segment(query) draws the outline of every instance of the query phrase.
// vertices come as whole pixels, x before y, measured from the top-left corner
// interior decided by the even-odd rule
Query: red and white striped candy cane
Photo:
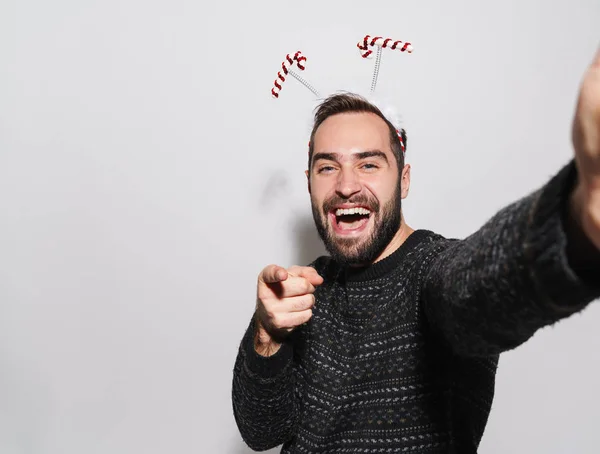
[[[394,40],[377,36],[373,37],[366,35],[362,40],[358,42],[357,47],[360,49],[362,58],[369,58],[373,52],[372,48],[377,46],[377,55],[374,70],[371,88],[371,92],[374,92],[376,87],[381,59],[382,53],[382,49],[387,48],[394,50],[411,53],[413,49],[411,43],[403,43],[402,41]]]
[[[394,50],[400,50],[401,52],[405,52],[412,53],[413,49],[411,43],[406,43],[388,38],[378,37],[380,36],[373,37],[366,35],[357,45],[361,52],[362,58],[368,58],[373,52],[372,48],[376,46],[380,48],[388,48]]]
[[[274,82],[274,86],[271,91],[273,97],[278,98],[280,92],[282,88],[282,83],[286,80],[286,76],[290,74],[290,70],[288,66],[290,67],[296,64],[301,71],[305,69],[304,63],[307,59],[301,53],[301,51],[297,51],[292,58],[288,53],[282,64],[282,69],[278,72],[277,77]]]
[[[402,151],[403,155],[407,154],[406,153],[405,146],[402,136],[401,131],[398,129],[396,129],[397,136],[398,136]]]

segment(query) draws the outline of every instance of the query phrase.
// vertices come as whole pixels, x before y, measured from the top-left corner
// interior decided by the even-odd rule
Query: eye
[[[368,170],[374,170],[379,168],[379,166],[373,163],[365,163],[362,167],[363,169]]]
[[[328,166],[327,165],[319,167],[318,172],[319,173],[329,173],[333,171],[334,169],[334,167],[332,166]]]

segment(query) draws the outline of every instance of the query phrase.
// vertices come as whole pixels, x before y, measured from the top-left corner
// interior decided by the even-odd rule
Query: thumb
[[[319,275],[317,271],[313,268],[308,266],[294,266],[288,270],[295,275],[302,277],[306,279],[314,286],[321,285],[324,281],[323,277]]]

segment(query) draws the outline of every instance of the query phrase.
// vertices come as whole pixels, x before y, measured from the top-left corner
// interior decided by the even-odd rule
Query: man
[[[283,444],[282,453],[476,453],[486,424],[493,397],[498,354],[521,345],[540,328],[576,313],[600,296],[600,51],[583,81],[572,129],[575,158],[540,189],[501,210],[474,234],[463,240],[447,239],[431,231],[410,229],[402,216],[401,201],[408,194],[411,168],[404,163],[405,132],[399,134],[379,110],[358,96],[344,94],[330,97],[317,109],[309,150],[308,185],[316,227],[331,256],[319,258],[308,267],[266,266],[258,277],[256,312],[241,343],[234,370],[232,399],[235,417],[243,439],[253,450],[264,450]]]

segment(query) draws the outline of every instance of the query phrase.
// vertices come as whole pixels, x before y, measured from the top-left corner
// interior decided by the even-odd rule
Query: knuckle
[[[308,309],[304,318],[304,322],[308,321],[311,317],[312,319],[312,309]]]
[[[265,309],[265,306],[263,298],[257,297],[256,302],[256,308],[259,310],[264,313]]]
[[[270,300],[265,291],[259,291],[257,295],[257,303],[265,307],[270,306]]]
[[[282,319],[282,329],[286,329],[295,328],[297,325],[293,316],[293,314],[287,314],[285,315],[287,316]]]
[[[266,295],[267,290],[266,286],[263,284],[259,284],[258,288],[257,289],[257,301],[258,299],[260,303],[264,304],[264,303],[267,298],[267,293]]]
[[[271,324],[274,328],[279,329],[285,328],[285,326],[281,317],[275,317],[271,320]]]
[[[300,311],[306,309],[309,302],[308,300],[304,298],[300,298],[297,303],[296,306],[296,310]]]
[[[273,322],[275,322],[277,319],[278,318],[276,312],[275,314],[272,308],[265,307],[265,311],[264,311],[267,318]]]
[[[298,314],[296,318],[296,324],[297,326],[301,325],[306,322],[310,319],[312,315],[312,311],[309,309]]]
[[[294,299],[293,303],[291,305],[291,309],[292,311],[296,311],[301,310],[301,309],[303,305],[303,301],[299,299]]]
[[[307,279],[303,278],[302,280],[301,287],[301,291],[306,294],[307,293],[311,293],[311,289],[312,285],[310,283]]]

